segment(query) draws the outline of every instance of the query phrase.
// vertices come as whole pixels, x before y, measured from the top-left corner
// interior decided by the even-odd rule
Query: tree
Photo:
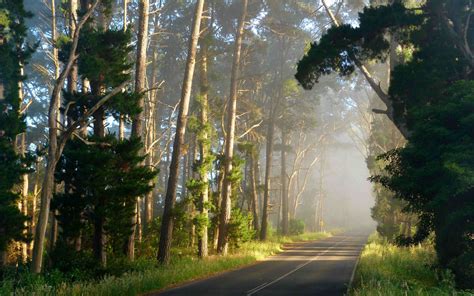
[[[197,139],[199,147],[199,165],[197,169],[200,181],[200,191],[199,202],[196,204],[200,214],[196,220],[198,237],[198,257],[203,258],[208,256],[208,234],[209,216],[208,214],[210,205],[209,196],[209,173],[212,165],[213,159],[211,152],[211,136],[209,120],[209,79],[208,75],[209,51],[209,45],[212,37],[213,22],[204,19],[203,24],[204,30],[208,30],[207,34],[201,40],[200,69],[200,92],[198,102],[200,111],[199,126],[200,130],[197,134]],[[210,5],[205,6],[210,10]]]
[[[58,183],[63,182],[68,185],[69,190],[55,196],[53,200],[53,208],[57,209],[59,213],[57,217],[60,223],[62,231],[61,235],[62,243],[59,247],[63,249],[68,247],[74,249],[74,244],[79,236],[90,239],[92,237],[95,255],[98,260],[104,260],[102,249],[108,247],[117,255],[128,254],[127,250],[122,249],[129,239],[133,224],[131,218],[135,216],[136,196],[144,194],[151,190],[150,180],[155,177],[155,173],[141,164],[144,158],[139,153],[143,146],[138,138],[132,138],[128,140],[117,140],[112,134],[104,138],[89,137],[91,141],[101,141],[96,143],[84,143],[83,140],[77,139],[69,142],[59,163],[56,174]],[[107,234],[107,242],[94,242],[100,238],[96,235],[98,227],[102,227]],[[66,258],[54,258],[55,263]],[[93,234],[89,229],[94,229]],[[100,243],[106,243],[103,247]],[[64,250],[57,250],[64,253]]]
[[[236,121],[237,104],[238,94],[238,82],[240,70],[242,43],[244,32],[245,21],[247,13],[248,0],[243,0],[241,14],[239,19],[235,37],[234,51],[232,68],[230,92],[228,108],[224,156],[224,174],[222,199],[220,209],[218,249],[219,253],[224,255],[227,254],[228,244],[227,230],[231,215],[231,207],[232,181],[231,177],[232,173],[232,164],[234,152],[235,129]]]
[[[24,78],[22,68],[33,51],[25,42],[26,33],[25,18],[32,16],[24,10],[23,1],[1,1],[0,6],[0,65],[0,121],[0,173],[1,177],[0,183],[0,265],[6,264],[6,250],[11,240],[25,241],[25,223],[27,218],[17,205],[20,199],[20,193],[14,188],[20,183],[22,176],[29,172],[30,159],[26,154],[20,155],[17,146],[17,137],[26,132],[26,126],[22,103],[21,89]]]
[[[149,0],[141,0],[139,6],[139,21],[138,32],[137,53],[136,62],[135,85],[135,93],[142,95],[138,103],[138,107],[140,110],[133,118],[131,136],[132,137],[145,139],[143,126],[144,118],[144,109],[145,105],[144,100],[144,93],[146,85],[146,70],[148,38],[149,7]],[[136,213],[132,219],[132,227],[133,229],[126,248],[127,250],[127,257],[132,260],[134,260],[135,254],[135,234],[137,226],[139,211],[140,213],[139,201],[140,197],[138,197]]]
[[[50,204],[53,191],[54,181],[54,173],[58,162],[66,143],[76,131],[88,125],[90,116],[115,95],[121,92],[123,87],[128,83],[123,83],[118,87],[114,89],[104,96],[81,117],[71,123],[65,131],[58,135],[58,124],[57,119],[59,114],[60,98],[61,91],[77,57],[76,53],[79,41],[81,30],[100,2],[95,1],[90,7],[81,19],[77,26],[71,41],[68,58],[64,68],[54,86],[49,106],[48,117],[48,146],[47,163],[42,184],[41,197],[41,206],[38,217],[38,222],[35,231],[35,241],[32,258],[31,271],[34,273],[40,273],[42,268],[44,244],[47,225],[50,212]]]
[[[179,172],[179,160],[181,155],[184,138],[186,130],[186,125],[192,87],[192,83],[196,59],[197,47],[199,38],[202,15],[204,4],[204,0],[199,0],[196,4],[195,14],[193,20],[192,31],[189,43],[188,55],[184,79],[182,89],[181,100],[179,106],[179,110],[175,138],[173,148],[165,200],[165,205],[162,222],[158,255],[158,262],[166,264],[170,261],[170,252],[173,228],[173,210],[176,200],[176,195]]]
[[[474,41],[469,34],[474,28],[470,21],[472,9],[470,1],[429,1],[420,8],[407,8],[400,3],[372,8],[365,8],[359,19],[359,27],[342,26],[330,29],[300,63],[298,77],[301,83],[308,86],[316,81],[320,75],[336,71],[344,75],[350,75],[359,61],[384,58],[390,48],[389,43],[385,36],[386,32],[398,32],[399,41],[407,50],[408,60],[394,69],[390,82],[389,99],[393,103],[395,123],[403,123],[409,131],[407,146],[387,153],[380,158],[388,162],[384,172],[372,178],[394,192],[396,197],[409,203],[405,210],[418,216],[417,231],[413,237],[400,237],[398,242],[407,244],[420,242],[431,233],[435,232],[436,250],[441,264],[452,269],[460,287],[472,287],[473,271],[472,211],[466,210],[472,208],[472,158],[471,153],[472,137],[467,131],[473,128],[469,117],[472,113],[472,61],[470,51]],[[458,43],[461,36],[465,36],[463,44]]]

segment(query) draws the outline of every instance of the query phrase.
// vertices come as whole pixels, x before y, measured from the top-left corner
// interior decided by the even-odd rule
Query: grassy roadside
[[[351,291],[348,295],[355,296],[362,296],[382,295],[386,296],[405,295],[424,295],[428,296],[447,295],[474,295],[474,293],[465,291],[457,291],[454,286],[454,280],[452,275],[447,271],[440,270],[435,268],[436,259],[436,255],[432,246],[428,244],[410,247],[398,247],[383,241],[377,235],[373,235],[369,238],[369,242],[362,252],[355,276]]]
[[[138,260],[135,264],[142,266],[141,270],[124,274],[118,277],[110,276],[99,281],[91,282],[61,283],[54,285],[46,283],[41,279],[32,277],[27,286],[15,287],[13,282],[0,282],[0,295],[104,295],[134,295],[162,289],[189,281],[208,277],[215,274],[247,265],[271,255],[280,252],[283,244],[295,242],[315,240],[330,237],[332,233],[306,233],[301,235],[286,237],[274,237],[265,242],[249,242],[242,245],[239,249],[233,250],[229,256],[211,256],[204,260],[200,260],[190,255],[176,256],[169,266],[159,266],[149,260]]]

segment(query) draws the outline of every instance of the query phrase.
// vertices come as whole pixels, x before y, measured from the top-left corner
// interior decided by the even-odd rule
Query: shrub
[[[289,222],[289,234],[292,235],[296,235],[303,234],[305,229],[305,224],[303,220],[295,219],[291,219]]]
[[[240,247],[242,243],[250,241],[251,239],[255,237],[255,231],[252,226],[252,216],[249,214],[245,214],[241,212],[237,207],[232,210],[231,220],[229,224],[228,232],[229,238],[229,242],[232,246],[236,247]]]

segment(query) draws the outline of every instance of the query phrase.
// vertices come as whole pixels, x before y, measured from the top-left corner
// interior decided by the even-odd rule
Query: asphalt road
[[[241,295],[307,295],[328,296],[345,294],[360,252],[367,240],[368,232],[361,231],[338,235],[322,240],[311,242],[293,244],[286,247],[285,251],[277,255],[268,258],[257,264],[221,274],[213,277],[191,283],[155,294],[164,296],[179,295],[220,295],[224,296]]]

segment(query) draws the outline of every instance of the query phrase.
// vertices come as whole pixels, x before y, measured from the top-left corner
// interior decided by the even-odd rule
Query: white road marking
[[[250,296],[274,284],[292,274],[300,269],[305,266],[316,260],[322,255],[326,253],[348,239],[350,237],[347,237],[332,246],[316,256],[312,257],[311,259],[306,262],[299,265],[297,267],[276,279],[269,283],[265,283],[248,291],[247,292],[247,296]]]
[[[256,290],[257,290],[261,287],[267,284],[267,282],[264,283],[248,291],[247,293],[252,293]]]

